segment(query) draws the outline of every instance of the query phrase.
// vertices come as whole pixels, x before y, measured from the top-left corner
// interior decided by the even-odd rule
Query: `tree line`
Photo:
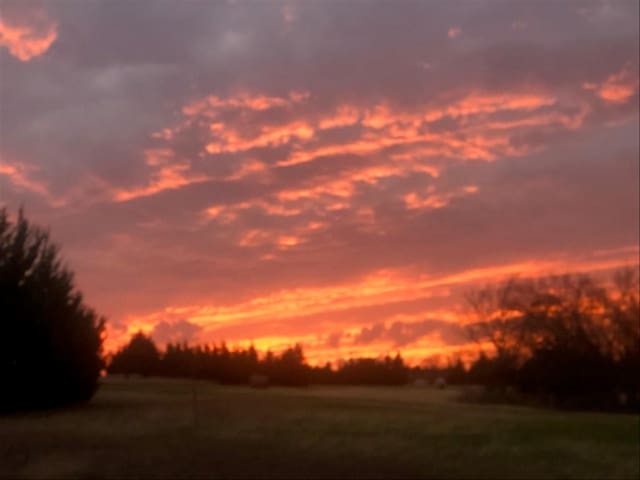
[[[379,359],[355,358],[332,365],[310,366],[306,363],[302,347],[297,345],[279,354],[269,352],[260,356],[254,347],[230,350],[224,342],[218,345],[190,346],[186,344],[168,344],[162,353],[151,338],[139,333],[113,356],[109,369],[110,373],[138,374],[207,379],[229,384],[244,384],[255,374],[267,376],[271,384],[286,385],[334,384],[375,385],[403,385],[411,382],[483,385],[488,391],[499,392],[513,389],[532,398],[547,398],[557,405],[593,407],[640,406],[640,317],[637,268],[617,271],[608,281],[598,281],[590,275],[551,276],[538,279],[514,279],[471,292],[466,298],[471,316],[466,326],[470,341],[475,342],[476,357],[466,363],[460,358],[451,358],[446,365],[414,366],[407,365],[400,354]]]
[[[323,366],[310,366],[306,361],[302,346],[297,344],[278,354],[268,351],[261,356],[254,347],[229,349],[224,342],[219,344],[190,346],[185,343],[169,343],[162,352],[151,338],[140,331],[132,337],[129,343],[117,351],[111,359],[108,369],[108,373],[115,374],[193,378],[210,380],[225,384],[246,384],[252,376],[266,376],[270,384],[288,386],[303,386],[311,384],[350,384],[395,385],[405,384],[408,379],[408,368],[400,355],[378,359],[352,359],[340,363],[336,369],[329,362]]]

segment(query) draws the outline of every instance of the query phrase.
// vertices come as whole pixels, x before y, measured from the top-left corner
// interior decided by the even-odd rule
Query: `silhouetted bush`
[[[104,321],[83,303],[82,295],[75,289],[72,272],[62,263],[57,247],[50,242],[48,232],[31,225],[20,211],[15,221],[10,220],[7,210],[0,209],[0,321],[2,325],[0,340],[0,374],[2,389],[0,396],[0,409],[5,411],[56,406],[90,399],[96,390],[103,361],[101,354]]]

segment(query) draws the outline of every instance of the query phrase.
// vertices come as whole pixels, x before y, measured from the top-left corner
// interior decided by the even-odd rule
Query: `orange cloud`
[[[545,106],[550,106],[556,103],[556,98],[551,95],[532,93],[516,93],[490,94],[479,92],[475,92],[456,102],[442,109],[436,109],[427,113],[425,117],[426,121],[433,121],[448,116],[455,118],[481,114],[494,113],[502,111],[518,111],[529,112]]]
[[[239,220],[252,209],[258,209],[270,216],[297,216],[308,212],[316,220],[318,208],[329,212],[351,208],[361,186],[376,186],[386,179],[423,173],[436,179],[447,166],[442,159],[492,161],[505,156],[517,156],[529,153],[534,148],[512,142],[513,131],[547,125],[563,129],[578,129],[589,110],[585,104],[572,115],[553,107],[560,107],[556,96],[539,92],[506,92],[498,94],[476,91],[455,100],[435,102],[433,106],[419,104],[414,110],[399,109],[383,102],[365,110],[346,103],[338,105],[330,115],[306,116],[298,113],[297,106],[306,101],[310,94],[293,92],[281,97],[246,92],[226,98],[208,96],[183,107],[184,123],[162,129],[153,136],[166,146],[145,151],[145,162],[152,170],[146,184],[114,193],[115,201],[124,201],[212,179],[231,182],[251,176],[257,181],[267,184],[277,175],[269,163],[260,160],[260,150],[245,154],[248,150],[290,145],[289,154],[275,164],[279,169],[311,162],[326,156],[357,155],[367,159],[366,164],[337,171],[330,175],[315,176],[294,186],[282,186],[258,200],[244,201],[230,205],[212,205],[203,211],[203,221],[214,220],[222,224],[230,224]],[[189,161],[177,160],[171,143],[176,135],[192,122],[208,125],[210,137],[204,148],[208,154],[238,153],[238,166],[232,174],[217,176],[192,171]],[[309,234],[296,227],[290,231],[249,230],[236,237],[235,245],[246,247],[266,246],[275,249],[263,254],[263,259],[272,259],[281,250],[302,244]],[[415,210],[446,207],[452,199],[474,193],[470,188],[457,191],[429,192],[408,191],[400,193],[408,210]],[[270,108],[286,111],[279,124],[270,124],[262,117],[248,129],[244,121]],[[357,124],[360,128],[350,140],[337,142],[326,136],[325,130]],[[352,219],[364,229],[375,224],[372,208],[359,205],[352,212]],[[432,132],[429,124],[446,117],[456,120],[455,128]],[[218,114],[228,109],[242,112],[243,122],[223,121]],[[497,119],[493,116],[508,111],[510,120]],[[287,242],[278,239],[289,234],[299,240]]]
[[[265,163],[258,160],[249,160],[242,163],[237,171],[227,178],[229,180],[237,180],[251,175],[264,173],[267,171],[267,167]]]
[[[271,260],[276,258],[275,250],[281,251],[290,249],[306,242],[310,234],[324,228],[325,224],[321,222],[310,221],[305,224],[280,232],[276,230],[256,229],[250,229],[242,232],[236,244],[241,247],[271,247],[271,253],[262,254],[261,260]],[[275,214],[288,216],[292,214],[288,211],[282,212],[279,211]]]
[[[264,230],[258,229],[252,229],[243,233],[238,241],[238,245],[244,247],[252,247],[260,245],[269,241],[272,237],[271,233]]]
[[[257,261],[269,261],[286,256],[312,242],[313,236],[325,228],[323,213],[342,211],[361,232],[377,230],[375,209],[363,202],[360,193],[375,188],[385,188],[385,179],[407,177],[420,173],[438,178],[450,159],[458,161],[476,160],[490,162],[502,157],[523,155],[532,151],[532,147],[512,142],[513,133],[530,127],[551,126],[562,129],[575,129],[581,126],[589,107],[569,110],[555,96],[542,92],[506,92],[498,94],[476,91],[457,99],[403,109],[382,102],[371,108],[362,109],[350,104],[340,104],[328,115],[303,115],[297,107],[309,97],[308,93],[293,93],[280,97],[245,92],[228,98],[207,96],[184,107],[182,123],[161,129],[153,136],[162,146],[146,150],[143,157],[150,173],[143,185],[111,191],[112,199],[121,202],[210,180],[233,182],[245,178],[268,185],[281,174],[276,170],[314,161],[324,156],[341,155],[358,155],[365,161],[325,174],[302,178],[292,185],[278,184],[261,198],[228,205],[212,204],[201,212],[201,224],[213,221],[232,228],[228,236],[229,246],[256,250]],[[217,175],[209,173],[201,161],[197,172],[189,161],[179,158],[173,145],[175,136],[193,124],[208,126],[209,137],[203,148],[213,156],[223,152],[236,154],[237,167],[231,174]],[[394,192],[395,198],[402,198],[408,211],[445,208],[453,199],[474,194],[478,188],[472,185],[456,190],[402,190]],[[243,220],[257,210],[268,216],[293,217],[285,227],[252,228]],[[273,165],[261,159],[261,150],[289,144],[289,153]],[[346,125],[358,125],[346,140],[332,140],[326,130]],[[430,124],[446,117],[457,121],[451,128],[431,131]],[[270,124],[260,112],[278,108],[278,124]],[[223,110],[241,111],[242,122],[218,116]]]
[[[209,179],[205,176],[186,177],[183,173],[189,170],[187,165],[176,165],[162,168],[154,174],[150,184],[144,187],[127,190],[117,190],[114,195],[117,202],[122,202],[141,197],[151,196],[163,191],[168,190],[177,189],[190,184],[202,182]]]
[[[147,185],[130,189],[119,189],[112,192],[113,198],[118,202],[122,202],[141,197],[150,196],[166,190],[177,189],[194,183],[198,183],[210,180],[209,176],[192,174],[188,163],[176,161],[172,151],[167,149],[151,149],[144,152],[146,164],[155,169]]]
[[[353,125],[357,123],[360,116],[358,109],[356,107],[348,105],[341,105],[336,110],[335,114],[321,118],[318,124],[319,128],[323,130]]]
[[[591,111],[587,105],[583,105],[576,113],[572,114],[553,112],[534,115],[516,120],[506,121],[491,121],[484,124],[483,127],[492,130],[510,130],[529,127],[540,126],[558,125],[569,130],[575,130],[581,127],[587,114]]]
[[[437,178],[442,168],[429,160],[445,158],[465,160],[493,161],[499,157],[524,155],[533,149],[525,145],[515,146],[511,140],[511,132],[517,129],[546,125],[569,129],[579,128],[589,108],[585,107],[573,115],[553,111],[537,112],[540,108],[557,106],[557,99],[549,94],[530,92],[509,92],[498,94],[474,92],[460,99],[431,106],[419,106],[413,111],[398,110],[383,102],[366,110],[347,104],[339,105],[331,115],[313,118],[296,115],[296,106],[309,99],[309,92],[293,92],[281,97],[245,92],[226,98],[211,95],[192,102],[181,109],[186,121],[174,127],[161,129],[152,136],[170,145],[177,132],[189,127],[190,123],[203,121],[209,126],[210,138],[203,148],[210,155],[229,153],[241,154],[254,149],[266,149],[286,145],[291,146],[290,153],[276,163],[276,167],[288,167],[310,162],[325,156],[347,155],[370,156],[385,152],[398,163],[382,165],[377,162],[355,171],[339,173],[338,177],[318,179],[311,185],[280,191],[275,197],[280,203],[325,197],[350,198],[355,192],[355,184],[360,182],[374,185],[385,178],[423,172]],[[115,193],[115,200],[121,201],[182,187],[212,178],[207,175],[193,173],[184,161],[156,167],[146,185]],[[262,122],[250,129],[233,122],[221,121],[219,114],[228,109],[239,111],[246,115],[270,109],[285,109],[290,120],[276,125]],[[257,159],[252,151],[252,158],[244,159],[235,173],[222,179],[231,181],[259,173],[264,181],[268,181],[271,166]],[[355,139],[336,143],[322,137],[320,133],[333,128],[357,124],[362,128]],[[428,128],[429,124],[446,117],[460,121],[454,130],[431,133]],[[222,211],[210,210],[208,215],[229,222],[240,212],[225,209],[225,216],[219,215]],[[501,112],[517,113],[521,116],[508,120],[493,120],[491,116]]]
[[[42,10],[34,10],[30,12],[30,18],[28,22],[20,22],[6,18],[0,18],[0,46],[7,48],[10,54],[22,61],[26,62],[45,53],[57,38],[57,25],[49,20]]]
[[[317,199],[324,196],[344,198],[348,198],[352,196],[354,192],[354,183],[347,179],[327,179],[310,188],[290,189],[280,191],[277,195],[278,199],[282,201],[293,201],[306,198]]]
[[[303,209],[278,202],[263,200],[258,200],[251,202],[247,201],[229,205],[213,205],[205,210],[205,216],[210,219],[216,219],[222,223],[229,223],[235,220],[244,211],[253,208],[259,209],[268,215],[277,216],[293,216],[301,214]]]
[[[0,176],[6,177],[13,186],[20,190],[34,193],[44,199],[49,206],[57,208],[67,206],[77,202],[82,202],[85,206],[91,202],[112,199],[109,185],[102,179],[90,173],[84,174],[78,184],[61,194],[54,193],[51,188],[46,182],[39,180],[35,177],[44,176],[46,172],[40,172],[38,167],[26,163],[5,161],[0,159]],[[87,198],[87,192],[91,192],[91,198]]]
[[[8,177],[12,184],[16,186],[33,192],[48,198],[50,198],[50,195],[45,184],[37,181],[30,178],[30,171],[34,170],[27,165],[17,162],[11,163],[0,161],[0,175],[4,175]]]
[[[462,31],[461,28],[457,27],[453,27],[449,28],[447,33],[448,37],[452,39],[456,38],[461,35]]]
[[[478,190],[478,186],[470,185],[456,191],[440,194],[433,192],[433,189],[426,191],[428,192],[424,195],[414,192],[410,192],[404,196],[404,200],[406,208],[412,210],[418,209],[422,210],[427,209],[433,209],[442,208],[448,205],[452,199],[476,193]]]
[[[213,124],[212,132],[215,132],[217,139],[206,145],[206,151],[211,154],[227,152],[233,153],[248,150],[259,147],[276,146],[288,143],[291,139],[295,138],[303,140],[307,140],[314,136],[314,129],[304,122],[294,122],[290,124],[279,126],[265,126],[261,128],[261,133],[252,138],[243,137],[238,131],[224,127],[219,123]]]
[[[221,110],[230,109],[244,109],[258,111],[291,106],[297,103],[305,102],[309,97],[309,92],[292,91],[287,97],[280,97],[255,94],[248,92],[241,92],[224,99],[214,95],[208,96],[185,105],[182,109],[183,114],[187,116],[204,115],[208,117],[216,117]]]
[[[312,161],[318,157],[349,154],[362,155],[378,152],[387,148],[420,144],[431,144],[433,156],[444,154],[453,158],[471,158],[491,161],[498,155],[518,155],[524,153],[513,148],[510,144],[508,135],[489,135],[487,128],[475,127],[475,134],[462,140],[447,132],[436,134],[420,132],[428,124],[446,117],[456,119],[493,114],[505,111],[514,111],[526,114],[541,108],[554,105],[557,101],[555,97],[549,95],[529,93],[486,94],[474,93],[445,106],[424,107],[425,113],[419,111],[412,113],[394,111],[389,105],[380,104],[370,109],[359,112],[353,107],[339,107],[344,109],[343,114],[321,120],[318,128],[349,124],[359,121],[362,126],[369,129],[358,139],[347,143],[326,145],[318,148],[305,148],[297,150],[286,159],[278,162],[278,166],[291,166]],[[575,128],[577,120],[566,115],[552,114],[538,116],[535,125],[556,123],[568,128]],[[526,117],[519,124],[497,123],[496,128],[506,129],[534,125],[525,123]],[[469,128],[462,125],[459,130],[463,132]]]
[[[278,237],[278,246],[281,248],[285,248],[292,247],[298,245],[304,241],[300,237],[292,235],[282,235]]]
[[[619,72],[612,74],[603,82],[599,84],[598,83],[586,82],[583,84],[583,88],[595,91],[598,96],[604,101],[612,103],[624,103],[636,94],[639,84],[638,73],[633,71],[630,64],[625,64]]]

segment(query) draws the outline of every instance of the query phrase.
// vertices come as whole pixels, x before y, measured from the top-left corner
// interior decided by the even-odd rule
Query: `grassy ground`
[[[455,392],[426,389],[331,387],[256,390],[240,387],[222,387],[204,383],[197,383],[197,400],[194,404],[194,383],[186,381],[108,379],[89,406],[0,418],[0,477],[110,478],[135,477],[365,477],[405,477],[640,478],[639,416],[558,412],[515,407],[463,404],[451,400]]]

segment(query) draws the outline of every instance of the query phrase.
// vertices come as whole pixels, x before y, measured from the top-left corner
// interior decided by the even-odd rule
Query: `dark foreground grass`
[[[95,399],[86,407],[0,417],[0,477],[107,478],[140,477],[262,477],[405,478],[409,477],[558,478],[636,478],[640,477],[639,416],[560,412],[513,407],[464,404],[451,400],[455,392],[407,388],[370,388],[330,387],[256,390],[197,383],[197,400],[195,404],[192,381],[110,379],[105,381]]]

